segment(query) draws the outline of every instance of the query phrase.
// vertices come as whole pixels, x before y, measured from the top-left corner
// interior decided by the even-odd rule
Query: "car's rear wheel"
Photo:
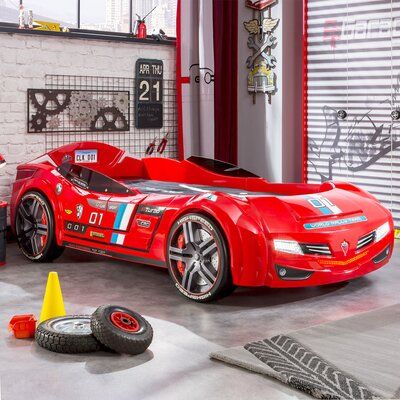
[[[229,261],[229,257],[225,240],[218,226],[211,219],[199,214],[187,214],[176,220],[170,232],[167,247],[167,253],[168,269],[177,289],[184,296],[198,302],[209,302],[230,293],[233,288]]]
[[[17,240],[22,252],[29,260],[37,262],[49,262],[57,258],[61,255],[64,248],[57,245],[55,234],[55,228],[54,217],[50,206],[46,198],[38,192],[31,191],[25,194],[21,199],[17,207],[15,225],[17,236]]]

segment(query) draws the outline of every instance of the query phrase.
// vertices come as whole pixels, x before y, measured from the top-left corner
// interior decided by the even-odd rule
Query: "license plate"
[[[75,153],[75,163],[79,164],[80,163],[97,163],[97,155],[98,153],[96,149],[92,150],[76,150]]]

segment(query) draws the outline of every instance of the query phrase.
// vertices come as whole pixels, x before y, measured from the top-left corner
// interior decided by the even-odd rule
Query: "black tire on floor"
[[[153,330],[149,322],[144,319],[141,315],[127,308],[113,305],[103,305],[96,309],[91,318],[91,327],[93,334],[100,343],[109,348],[119,353],[123,353],[135,355],[142,353],[148,348],[152,341],[153,335]]]
[[[70,354],[93,352],[103,349],[101,345],[96,339],[92,333],[90,327],[90,322],[91,316],[87,315],[72,315],[62,317],[52,318],[40,323],[36,330],[35,337],[37,344],[41,347],[54,352]]]
[[[62,253],[65,248],[58,245],[55,234],[55,223],[53,211],[46,197],[37,191],[30,191],[23,195],[16,209],[15,228],[17,235],[17,240],[20,248],[25,257],[34,262],[50,262],[58,258]]]

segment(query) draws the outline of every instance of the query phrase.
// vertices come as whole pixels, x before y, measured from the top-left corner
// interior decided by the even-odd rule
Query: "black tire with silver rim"
[[[230,269],[229,258],[225,240],[218,226],[210,219],[200,214],[191,213],[180,217],[173,225],[169,235],[167,246],[167,260],[169,272],[179,292],[186,297],[198,302],[209,302],[230,293],[233,288]]]
[[[101,350],[101,345],[92,334],[90,325],[91,315],[70,315],[68,316],[58,317],[49,319],[43,322],[36,328],[35,339],[38,345],[48,350],[59,353],[66,353],[71,354],[92,352]]]
[[[62,254],[63,248],[57,245],[55,234],[55,226],[53,213],[47,199],[41,193],[32,191],[25,194],[21,199],[16,210],[15,227],[18,243],[23,253],[29,260],[37,262],[46,262],[51,261],[57,258]]]

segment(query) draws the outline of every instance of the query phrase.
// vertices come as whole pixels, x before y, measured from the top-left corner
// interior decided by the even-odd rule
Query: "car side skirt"
[[[101,255],[122,260],[132,262],[144,264],[151,265],[159,267],[166,267],[166,263],[162,261],[151,259],[149,258],[136,256],[122,253],[99,248],[94,246],[88,246],[67,241],[63,241],[61,246],[63,246],[81,251],[88,252],[94,254]]]

